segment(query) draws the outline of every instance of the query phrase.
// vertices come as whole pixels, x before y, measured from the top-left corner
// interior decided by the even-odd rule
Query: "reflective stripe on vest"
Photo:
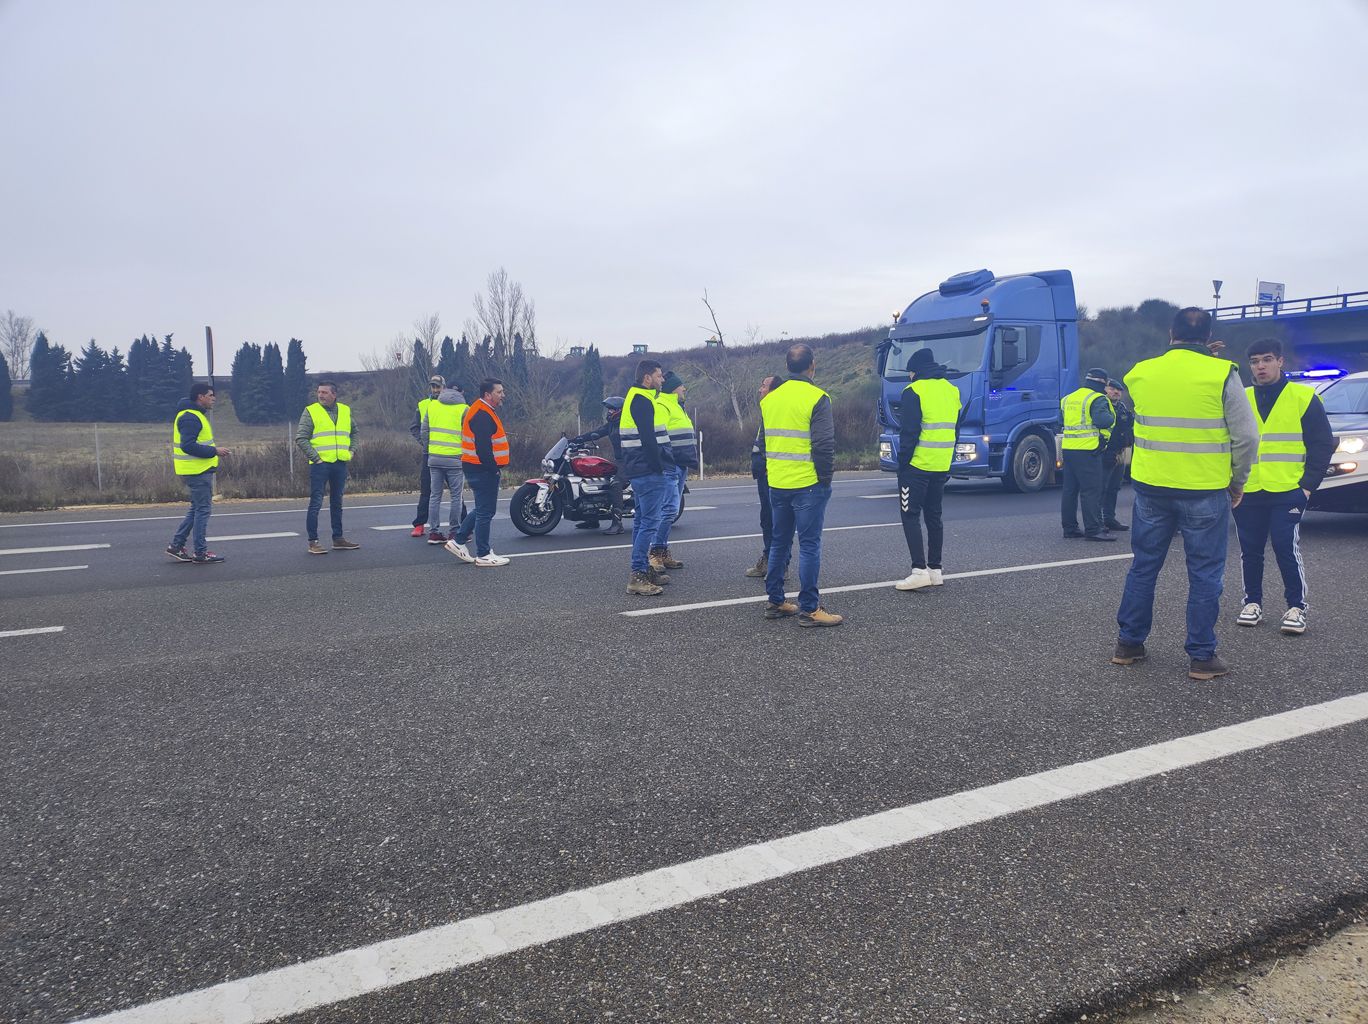
[[[490,415],[495,424],[495,431],[491,438],[491,447],[497,468],[508,465],[510,460],[510,451],[508,439],[501,420],[494,408],[482,399],[478,399],[466,408],[461,421],[462,439],[462,449],[461,456],[463,463],[481,464],[470,422],[476,412],[483,411]]]
[[[316,402],[307,407],[313,422],[313,434],[309,442],[324,462],[348,461],[352,458],[351,443],[351,416],[349,406],[339,402],[335,403],[336,422],[321,404]]]
[[[684,410],[677,395],[670,393],[660,393],[659,400],[668,413],[666,426],[671,447],[680,450],[681,454],[691,455],[696,453],[696,441],[693,423]]]
[[[771,487],[783,489],[798,489],[816,484],[818,479],[812,455],[811,420],[816,406],[827,393],[807,381],[786,380],[769,392],[760,402],[765,447],[767,479]]]
[[[1065,397],[1061,402],[1064,429],[1062,447],[1066,450],[1093,451],[1099,450],[1110,435],[1110,430],[1096,426],[1091,413],[1093,400],[1101,398],[1115,414],[1110,399],[1088,387],[1081,387]]]
[[[1291,491],[1299,487],[1305,464],[1306,450],[1302,427],[1302,417],[1316,397],[1314,389],[1306,385],[1287,382],[1278,396],[1266,421],[1260,417],[1254,388],[1247,388],[1246,393],[1260,430],[1258,456],[1245,487],[1246,492],[1264,491],[1275,492]]]
[[[625,397],[620,422],[621,443],[624,449],[641,449],[640,432],[631,414],[631,406],[633,398],[638,395],[648,398],[654,407],[653,432],[658,446],[668,446],[670,442],[669,423],[670,412],[659,392],[632,386]]]
[[[957,438],[956,427],[961,405],[961,394],[956,386],[943,378],[913,380],[903,391],[912,390],[920,400],[922,416],[921,430],[909,464],[914,468],[928,472],[949,472]]]
[[[1223,392],[1234,363],[1186,348],[1173,348],[1159,356],[1139,362],[1126,376],[1125,383],[1133,399],[1135,440],[1131,473],[1134,480],[1145,484],[1184,490],[1221,490],[1231,483],[1230,438],[1224,415]]]
[[[214,441],[211,424],[207,416],[197,410],[179,410],[173,419],[173,440],[172,445],[174,470],[177,475],[199,475],[220,464],[218,456],[203,458],[186,453],[181,446],[180,433],[178,427],[178,420],[188,412],[199,419],[200,425],[195,442],[213,447]]]
[[[464,415],[469,406],[465,403],[447,404],[436,401],[426,400],[432,402],[423,413],[427,423],[429,436],[427,451],[430,456],[439,456],[459,459],[463,453],[462,436]]]

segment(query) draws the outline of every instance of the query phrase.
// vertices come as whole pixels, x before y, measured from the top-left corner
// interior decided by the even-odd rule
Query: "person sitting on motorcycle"
[[[602,404],[606,410],[606,419],[604,424],[594,430],[570,439],[570,445],[585,445],[596,442],[606,437],[612,446],[614,461],[617,465],[621,464],[620,418],[624,402],[623,397],[613,396],[603,400]],[[622,516],[624,481],[620,474],[615,474],[606,485],[611,504],[611,525],[604,531],[604,535],[619,535],[623,533]],[[575,525],[579,529],[596,529],[599,524],[596,519],[583,521]]]

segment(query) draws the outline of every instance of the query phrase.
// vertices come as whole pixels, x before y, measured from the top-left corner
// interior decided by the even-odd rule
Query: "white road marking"
[[[0,638],[52,633],[59,633],[64,631],[65,626],[57,626],[53,627],[44,627],[23,629],[7,631],[0,631]]]
[[[285,538],[296,537],[300,535],[296,532],[276,532],[274,533],[251,534],[235,535],[213,536],[207,538],[208,541],[215,542]]]
[[[108,543],[39,547],[11,549],[0,549],[0,556],[7,555],[18,555],[106,549],[112,546]]]
[[[582,547],[513,553],[503,553],[506,557],[515,558],[588,552],[622,550],[632,548],[631,542],[624,544],[600,545]],[[687,544],[708,543],[746,539],[758,539],[764,536],[760,533],[737,534],[698,538],[670,538],[670,546]],[[824,528],[824,533],[881,528],[900,527],[902,522],[895,523],[870,524]]]
[[[7,575],[27,574],[81,570],[88,569],[89,565],[71,565],[67,566],[58,566],[50,567],[0,571],[0,576]]]
[[[179,521],[184,518],[184,513],[179,514],[156,516],[46,522],[34,523],[10,523],[0,524],[0,528],[55,527],[82,525],[98,525],[118,523],[162,521],[166,520]],[[232,516],[254,516],[272,514],[290,514],[305,515],[308,509],[277,509],[271,510],[229,512],[214,510],[213,515],[215,519]],[[413,507],[414,501],[395,504],[346,505],[347,512],[378,508],[390,508]]]
[[[1131,559],[1133,554],[1122,554],[1021,565],[945,574],[943,579],[948,580],[1030,571],[1040,569]],[[762,595],[694,603],[643,608],[624,611],[618,614],[629,617],[637,617],[764,602],[768,600],[767,595]],[[886,588],[891,588],[896,580],[821,588],[821,594],[843,593]],[[797,597],[798,591],[786,592],[786,597]]]
[[[369,528],[376,531],[398,531],[400,530],[411,531],[413,528],[411,524],[403,525],[391,525],[373,526]]]
[[[687,505],[685,509],[685,513],[692,512],[710,510],[716,510],[719,506],[696,505]]]
[[[1368,692],[1353,695],[952,794],[688,861],[228,982],[87,1020],[87,1024],[183,1024],[187,1021],[242,1024],[259,1024],[326,1006],[719,895],[994,820],[1368,720]]]

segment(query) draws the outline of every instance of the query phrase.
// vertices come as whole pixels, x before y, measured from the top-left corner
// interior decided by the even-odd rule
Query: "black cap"
[[[1088,370],[1084,379],[1093,380],[1102,383],[1106,383],[1110,377],[1104,368],[1094,367]]]
[[[672,370],[664,374],[664,379],[661,390],[665,393],[671,393],[684,384],[683,380]]]
[[[922,372],[937,366],[934,354],[930,349],[923,348],[914,351],[908,361],[906,368],[908,372]]]
[[[1107,386],[1117,390],[1125,390],[1124,384],[1121,381],[1114,378],[1111,378],[1106,381]]]

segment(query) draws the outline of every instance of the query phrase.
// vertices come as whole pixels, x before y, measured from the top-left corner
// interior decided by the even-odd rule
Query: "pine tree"
[[[158,419],[171,416],[179,404],[188,394],[193,379],[189,364],[189,353],[183,349],[179,351],[172,348],[173,335],[167,334],[157,350],[156,361],[148,392],[149,402]]]
[[[601,404],[604,397],[604,388],[600,358],[595,346],[590,345],[585,355],[581,371],[581,384],[579,404],[579,413],[582,424],[596,423],[602,414]]]
[[[230,386],[235,414],[241,423],[258,423],[258,398],[260,391],[258,379],[261,373],[262,353],[259,345],[244,342],[235,355],[232,366]]]
[[[288,423],[297,421],[305,407],[310,404],[309,389],[306,366],[307,362],[302,343],[299,339],[291,338],[288,346],[284,376],[285,404],[285,412]]]
[[[455,347],[455,357],[453,363],[453,376],[447,376],[448,381],[454,381],[466,394],[468,398],[477,397],[471,394],[477,382],[473,378],[473,368],[471,346],[464,334]]]
[[[528,372],[527,355],[521,333],[515,333],[512,354],[510,360],[510,375],[515,383],[520,386],[525,386],[528,379]]]
[[[131,343],[128,356],[127,383],[130,394],[131,418],[136,421],[151,422],[161,418],[159,411],[155,409],[153,399],[153,386],[155,381],[159,350],[155,342],[146,334]]]
[[[0,353],[0,422],[9,422],[13,416],[12,382],[8,363],[3,353]]]
[[[126,422],[136,419],[132,393],[125,358],[117,347],[108,356],[103,386],[107,396],[108,417],[111,421]]]
[[[435,372],[443,377],[449,386],[456,383],[456,353],[455,346],[451,337],[447,336],[443,338],[440,350],[440,355]]]
[[[284,369],[281,354],[278,344],[268,342],[263,351],[261,374],[262,408],[263,422],[272,423],[281,423],[286,417]]]
[[[429,379],[433,371],[430,356],[421,339],[414,339],[413,350],[409,376],[410,380],[410,398],[412,404],[427,396]]]
[[[72,413],[70,356],[63,346],[50,344],[44,333],[40,333],[35,340],[30,359],[30,386],[26,401],[27,408],[34,419],[48,422],[69,419]]]
[[[92,338],[75,362],[73,370],[73,398],[82,418],[97,422],[107,422],[111,419],[110,396],[106,389],[109,358]]]

